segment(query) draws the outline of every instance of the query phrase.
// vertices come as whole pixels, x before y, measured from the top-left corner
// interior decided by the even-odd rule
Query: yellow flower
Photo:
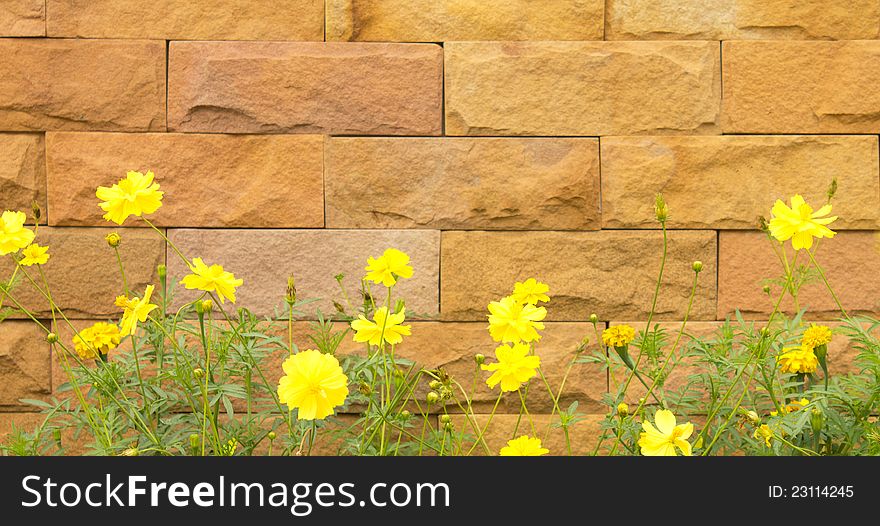
[[[44,247],[37,244],[30,244],[21,252],[24,257],[20,260],[20,264],[25,266],[42,265],[46,263],[51,256],[47,253],[48,247]]]
[[[753,436],[755,439],[764,440],[766,447],[771,447],[771,439],[775,436],[772,430],[767,424],[763,424],[755,430]]]
[[[216,292],[223,304],[227,298],[234,304],[236,300],[235,295],[235,288],[240,286],[244,283],[242,279],[236,279],[232,273],[225,271],[221,265],[214,264],[209,267],[203,263],[202,258],[194,258],[191,269],[193,273],[184,277],[180,283],[184,285],[188,289],[196,289],[208,292]]]
[[[529,355],[529,345],[524,343],[515,343],[512,347],[506,344],[502,344],[495,349],[495,353],[498,363],[480,365],[482,370],[494,372],[486,381],[488,387],[493,388],[500,383],[502,391],[507,392],[517,391],[522,385],[537,374],[537,369],[540,365],[540,357],[533,355]]]
[[[551,298],[546,294],[549,290],[549,286],[541,282],[536,281],[534,278],[530,278],[523,282],[517,282],[514,287],[513,296],[517,302],[527,304],[535,305],[539,302],[549,302]]]
[[[413,274],[413,268],[409,265],[410,259],[407,254],[397,249],[389,248],[384,251],[383,255],[378,258],[369,257],[368,264],[365,268],[367,273],[364,279],[373,281],[375,283],[390,287],[396,283],[398,277],[407,278],[411,278]]]
[[[815,372],[819,364],[813,348],[802,345],[798,347],[783,349],[782,353],[777,357],[777,363],[779,363],[782,372],[794,374],[807,374]]]
[[[375,311],[372,322],[368,320],[361,314],[359,318],[351,322],[352,329],[356,331],[353,341],[360,342],[367,342],[371,345],[380,345],[383,339],[388,344],[395,345],[402,342],[404,336],[411,335],[411,326],[402,324],[405,319],[405,312],[388,314],[388,307],[381,307]]]
[[[512,295],[495,302],[491,302],[488,306],[489,313],[488,317],[490,334],[495,341],[515,343],[521,341],[529,342],[539,340],[541,337],[537,330],[544,330],[544,324],[540,322],[546,317],[546,308],[518,302]]]
[[[5,210],[0,217],[0,255],[4,255],[17,252],[21,249],[27,247],[33,240],[35,236],[34,232],[23,226],[28,217],[23,212],[17,211],[17,212]]]
[[[694,428],[691,423],[676,425],[676,418],[670,410],[661,409],[656,412],[654,420],[656,428],[651,423],[646,421],[642,423],[643,431],[638,442],[642,454],[646,456],[676,456],[676,446],[684,456],[691,456],[691,445],[687,440],[693,432]]]
[[[809,404],[809,400],[803,397],[802,399],[794,401],[788,405],[781,407],[783,414],[788,414],[796,411],[803,408]],[[771,411],[770,414],[772,416],[778,416],[778,411]]]
[[[343,404],[349,393],[347,386],[348,381],[336,357],[314,350],[305,350],[289,357],[283,362],[282,367],[285,374],[280,380],[278,387],[279,402],[286,404],[291,410],[298,409],[298,419],[303,420],[321,420],[334,413],[334,408]]]
[[[508,445],[500,450],[500,456],[540,456],[548,454],[549,450],[542,447],[540,438],[534,438],[523,435],[513,440],[507,442]]]
[[[794,195],[791,199],[791,209],[783,201],[777,200],[772,209],[772,216],[769,226],[771,235],[781,242],[792,239],[792,246],[795,250],[810,249],[813,243],[813,238],[833,237],[836,233],[825,226],[836,220],[837,216],[825,217],[831,212],[832,206],[828,203],[815,212],[804,200],[801,195]]]
[[[74,336],[73,341],[76,352],[83,359],[98,359],[98,353],[105,355],[118,346],[121,340],[121,336],[117,325],[104,322],[98,322],[80,331]]]
[[[136,330],[138,322],[145,322],[150,312],[158,306],[149,302],[154,289],[154,285],[147,285],[143,298],[128,298],[124,296],[117,297],[115,304],[119,307],[123,308],[123,315],[120,324],[120,333],[122,337],[133,335]]]
[[[627,346],[635,337],[635,329],[628,325],[616,325],[603,330],[602,337],[603,342],[606,346],[615,348]]]
[[[829,327],[822,325],[812,325],[807,329],[805,330],[803,335],[802,344],[805,347],[815,348],[821,345],[827,345],[832,340],[832,332]]]
[[[153,182],[154,175],[150,170],[145,175],[136,171],[128,171],[126,177],[110,187],[99,186],[96,191],[96,197],[102,201],[99,205],[105,212],[103,218],[120,225],[131,215],[140,216],[153,213],[160,207],[164,192],[159,191],[160,185]]]

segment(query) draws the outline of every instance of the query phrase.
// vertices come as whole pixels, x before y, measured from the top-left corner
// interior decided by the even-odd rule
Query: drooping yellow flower
[[[13,211],[5,210],[0,217],[0,255],[4,255],[17,252],[26,247],[32,242],[35,236],[34,232],[24,226],[27,218],[25,213],[18,211]]]
[[[393,313],[389,315],[387,307],[381,307],[375,311],[372,322],[368,320],[361,314],[359,318],[351,322],[352,329],[356,331],[354,337],[355,342],[367,342],[371,345],[380,345],[382,340],[391,345],[396,345],[402,342],[404,336],[411,336],[411,326],[402,324],[405,319],[405,312]]]
[[[45,264],[51,256],[47,252],[48,250],[48,246],[41,246],[35,243],[29,245],[21,251],[23,256],[19,263],[24,266],[41,265]]]
[[[548,454],[549,450],[543,447],[540,439],[535,437],[529,437],[525,435],[507,442],[508,445],[500,450],[500,456],[540,456]]]
[[[661,409],[656,412],[654,419],[655,426],[645,420],[642,424],[644,432],[640,433],[640,438],[638,443],[644,456],[676,456],[676,447],[680,450],[684,456],[691,456],[692,452],[691,445],[687,440],[693,432],[694,426],[690,423],[676,425],[676,418],[670,410]]]
[[[809,400],[803,397],[802,399],[794,401],[787,405],[782,406],[781,409],[783,414],[788,414],[796,411],[801,409],[809,404]],[[770,414],[772,416],[778,416],[778,411],[771,411]]]
[[[409,266],[410,258],[407,254],[397,249],[389,248],[384,251],[383,255],[378,258],[369,257],[367,266],[365,268],[367,273],[364,279],[389,287],[393,286],[396,282],[398,277],[407,278],[411,278],[413,274],[413,268]]]
[[[159,306],[149,303],[152,294],[154,290],[154,285],[147,285],[143,298],[128,298],[124,296],[117,297],[115,304],[119,307],[123,308],[123,315],[120,324],[120,333],[122,337],[133,335],[136,330],[138,322],[145,322],[150,312]]]
[[[766,448],[771,446],[771,441],[774,436],[772,429],[766,424],[763,424],[754,431],[753,437],[756,439],[765,441]]]
[[[547,294],[549,287],[547,284],[537,281],[533,278],[529,278],[523,282],[516,282],[512,296],[520,303],[536,305],[539,302],[549,302],[550,298]]]
[[[815,372],[819,363],[813,348],[802,345],[798,347],[783,349],[782,353],[777,356],[777,362],[780,366],[782,372],[794,374],[809,374]]]
[[[620,347],[624,347],[631,343],[635,337],[635,329],[628,325],[615,325],[604,330],[602,334],[603,343],[608,347],[612,347],[616,348]]]
[[[515,343],[521,341],[529,342],[538,340],[542,337],[536,330],[544,330],[544,324],[540,322],[546,317],[547,312],[545,308],[529,304],[523,304],[519,302],[511,295],[500,300],[489,304],[488,309],[490,313],[488,317],[490,334],[495,341]]]
[[[791,199],[791,205],[790,209],[782,200],[777,200],[772,209],[772,216],[769,226],[771,236],[782,242],[791,239],[794,250],[809,249],[813,246],[813,237],[820,238],[831,238],[836,234],[826,226],[836,220],[838,216],[822,217],[828,215],[832,208],[830,204],[825,205],[815,212],[805,201],[801,195],[794,195]]]
[[[813,349],[822,345],[827,345],[832,340],[832,332],[829,327],[822,325],[812,325],[803,332],[802,345]]]
[[[83,359],[98,359],[98,353],[105,355],[118,346],[121,340],[121,336],[117,325],[104,322],[98,322],[80,331],[73,337],[74,347],[78,355]]]
[[[291,410],[298,409],[298,419],[303,420],[321,420],[334,413],[334,408],[343,404],[349,393],[347,385],[348,381],[338,361],[334,356],[314,350],[305,350],[289,357],[283,362],[282,367],[285,374],[279,381],[278,392],[280,402],[286,404]]]
[[[160,185],[153,182],[155,176],[150,170],[145,174],[135,171],[128,171],[126,177],[110,187],[99,186],[96,191],[96,197],[102,201],[99,205],[105,212],[104,219],[120,225],[131,215],[140,216],[153,213],[160,208],[164,192],[159,190]]]
[[[210,292],[216,292],[223,304],[227,298],[234,304],[236,300],[235,295],[235,288],[240,286],[244,283],[242,279],[236,279],[234,275],[226,270],[221,265],[215,264],[208,267],[201,258],[194,258],[191,269],[193,273],[186,276],[179,282],[189,289],[195,289]]]
[[[488,387],[493,388],[500,383],[501,390],[505,392],[517,391],[522,385],[537,374],[537,370],[540,366],[540,357],[533,355],[529,355],[529,345],[524,343],[515,343],[512,347],[506,344],[502,344],[495,349],[495,354],[498,361],[494,363],[481,365],[482,370],[494,372],[486,381]]]

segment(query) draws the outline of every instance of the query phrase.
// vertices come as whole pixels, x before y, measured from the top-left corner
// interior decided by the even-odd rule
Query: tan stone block
[[[327,226],[333,228],[537,229],[597,229],[600,217],[599,190],[598,140],[590,139],[402,138],[334,138],[328,141],[326,180]]]
[[[834,204],[835,215],[840,215],[839,228],[860,229],[876,229],[880,224],[880,174],[877,163],[878,143],[875,137],[845,136],[788,136],[784,137],[754,136],[700,137],[602,137],[602,215],[604,228],[659,228],[653,209],[655,194],[662,193],[670,208],[669,228],[756,229],[758,216],[769,217],[769,211],[776,199],[788,200],[793,194],[802,194],[810,202],[825,202],[827,189],[835,177],[840,186]]]
[[[551,300],[547,307],[547,320],[585,320],[594,312],[602,319],[644,317],[649,311],[661,261],[662,237],[659,232],[633,231],[601,231],[597,232],[443,232],[442,244],[441,310],[445,319],[486,320],[487,304],[511,293],[515,282],[533,277],[549,285]],[[657,319],[674,319],[683,317],[693,280],[692,261],[701,260],[705,264],[697,288],[691,320],[715,319],[715,279],[716,235],[710,231],[674,231],[669,233],[669,248],[662,289],[657,305]]]
[[[45,0],[5,0],[0,7],[0,35],[14,37],[25,37],[42,36],[46,35],[45,14]]]
[[[470,418],[463,415],[452,415],[452,421],[456,438],[456,454],[466,454],[470,450],[479,434],[476,430],[486,428],[483,438],[491,456],[498,456],[501,449],[506,446],[509,440],[523,435],[536,436],[542,440],[542,446],[548,449],[550,456],[565,456],[567,452],[565,437],[562,429],[551,425],[559,422],[559,416],[546,414],[531,414],[531,421],[525,415],[520,418],[518,414],[495,414],[490,423],[488,414],[477,414]],[[581,456],[592,454],[602,434],[601,425],[604,415],[584,414],[582,420],[570,426],[569,430],[572,454]],[[486,450],[481,444],[472,450],[472,455],[487,455]],[[458,453],[457,444],[463,434],[463,452]],[[611,439],[604,442],[606,448],[612,444]]]
[[[589,135],[679,133],[717,133],[721,98],[719,46],[712,42],[453,42],[445,44],[446,133],[450,135]]]
[[[723,45],[723,100],[722,125],[725,133],[877,133],[880,128],[880,92],[872,88],[880,81],[880,41],[810,42],[769,42],[725,41]]]
[[[0,323],[0,396],[0,407],[12,406],[20,408],[26,407],[30,410],[37,410],[36,406],[20,403],[19,399],[34,399],[45,400],[51,392],[50,357],[49,346],[45,339],[46,334],[41,328],[31,321],[6,320]]]
[[[159,41],[50,39],[0,39],[0,129],[17,131],[46,130],[165,131],[165,42]]]
[[[19,210],[25,212],[32,219],[32,203],[37,202],[42,210],[41,223],[45,224],[47,215],[46,196],[46,177],[44,140],[42,134],[25,134],[12,133],[8,134],[0,134],[0,193],[3,197],[0,206],[4,210]]]
[[[118,318],[122,313],[114,304],[115,298],[123,293],[123,285],[116,257],[104,238],[110,229],[86,228],[42,227],[35,240],[40,244],[49,246],[50,260],[43,267],[53,299],[68,318]],[[158,284],[155,277],[157,265],[165,261],[164,241],[155,232],[145,229],[124,229],[116,229],[122,237],[122,243],[119,247],[129,289],[139,298],[148,284]],[[39,318],[52,318],[48,302],[44,296],[37,292],[27,279],[21,279],[19,285],[13,289],[11,296]],[[7,276],[12,273],[12,266],[8,259],[0,263],[0,275]],[[36,267],[30,267],[27,273],[42,287],[42,281]],[[13,307],[13,301],[6,300],[5,305]],[[22,313],[14,317],[23,317]]]
[[[276,133],[282,132],[378,135],[439,135],[441,131],[442,95],[442,47],[430,44],[303,43],[240,42],[172,42],[170,46],[169,71],[168,118],[170,129],[189,132]]]
[[[679,40],[683,39],[718,40],[745,39],[872,39],[877,37],[880,26],[880,4],[875,0],[853,0],[845,2],[829,2],[825,0],[801,0],[796,2],[757,0],[714,0],[708,3],[702,0],[608,0],[607,5],[606,40],[663,39]]]
[[[439,0],[415,3],[407,0],[328,0],[327,5],[327,40],[421,42],[434,42],[491,40],[504,41],[527,40],[603,40],[604,4],[602,0],[547,0],[540,2],[525,0]]]
[[[244,281],[237,293],[238,304],[262,315],[271,314],[275,307],[282,307],[287,277],[294,275],[299,298],[321,298],[318,302],[304,306],[303,317],[314,318],[317,309],[334,314],[333,299],[345,303],[334,275],[345,274],[344,283],[355,306],[361,301],[359,291],[368,256],[379,257],[386,248],[396,248],[410,254],[414,278],[401,280],[394,288],[394,298],[405,298],[407,308],[428,316],[436,314],[438,309],[439,252],[440,234],[436,231],[268,230],[219,230],[169,229],[169,237],[188,258],[202,257],[207,264],[218,263]],[[183,262],[169,251],[168,275],[178,280],[185,276]],[[178,285],[175,296],[177,302],[188,301],[197,297],[196,291],[188,291]],[[385,289],[374,285],[373,292],[379,300]]]
[[[724,318],[738,309],[749,319],[766,319],[772,311],[774,304],[780,293],[780,287],[772,283],[770,296],[762,292],[764,280],[780,278],[785,274],[771,243],[764,234],[756,232],[721,232],[719,238],[718,318]],[[843,231],[833,238],[822,240],[816,256],[836,294],[850,315],[880,313],[880,283],[877,279],[876,270],[880,265],[880,239],[876,232]],[[807,319],[834,319],[842,316],[831,295],[819,277],[804,284],[799,293],[800,309],[807,309]],[[790,314],[794,311],[794,303],[786,296],[779,309]],[[800,250],[797,265],[810,265],[807,255]],[[792,262],[795,254],[787,241],[787,261]]]
[[[109,186],[123,178],[128,170],[153,171],[165,195],[162,208],[149,218],[157,225],[167,226],[219,227],[323,227],[323,138],[319,136],[288,135],[143,134],[96,133],[49,133],[47,139],[51,218],[52,225],[107,225],[94,193],[98,185]],[[139,224],[137,218],[131,218],[131,225]]]
[[[142,38],[175,40],[323,40],[324,26],[324,3],[320,0],[287,0],[282,4],[272,0],[200,0],[196,2],[185,0],[159,0],[147,3],[136,0],[106,0],[98,2],[90,0],[47,0],[48,16],[46,23],[49,37],[109,38]]]

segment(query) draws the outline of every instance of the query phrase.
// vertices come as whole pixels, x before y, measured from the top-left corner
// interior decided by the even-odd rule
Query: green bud
[[[442,387],[442,383],[437,380],[433,380],[428,383],[429,387],[433,390],[438,390]]]
[[[814,434],[818,436],[821,432],[825,422],[825,418],[824,414],[820,408],[816,407],[812,409],[810,417],[811,426]]]
[[[32,211],[35,223],[38,223],[41,218],[42,215],[41,208],[36,200],[32,201]]]
[[[164,281],[166,279],[167,275],[167,269],[166,265],[162,264],[159,264],[157,268],[157,273],[160,279],[160,280]]]
[[[394,313],[397,314],[403,312],[405,312],[405,301],[402,299],[398,299],[395,306]]]
[[[623,403],[618,404],[617,408],[617,412],[620,417],[624,417],[628,416],[629,412],[629,406],[625,403],[621,402]]]
[[[193,370],[193,376],[197,379],[201,379],[204,375],[204,370],[200,368],[197,368]]]
[[[598,314],[592,313],[589,317],[589,321],[594,324],[598,323],[599,319],[597,315]]]
[[[444,424],[451,422],[451,418],[450,415],[446,414],[442,414],[444,415],[440,415],[439,421]]]
[[[771,291],[771,289],[770,285],[764,285],[762,288],[762,290],[765,294],[770,295]]]
[[[702,261],[697,260],[692,263],[692,268],[695,273],[700,273],[703,269],[703,265]]]
[[[198,448],[200,442],[200,438],[198,434],[193,433],[189,436],[189,440],[190,446],[194,450]]]
[[[760,424],[761,420],[760,416],[756,412],[752,410],[748,410],[745,414],[746,418],[751,424],[756,426]]]
[[[54,344],[58,342],[58,338],[57,334],[53,332],[49,332],[46,337],[47,342],[50,344]]]
[[[474,355],[474,357],[476,364],[481,365],[484,363],[486,358],[485,355],[479,353]]]
[[[451,422],[447,422],[449,423],[444,424],[444,427],[445,431],[449,432],[453,431],[454,428],[452,423]]]
[[[118,247],[121,243],[121,237],[117,232],[112,232],[105,237],[106,241],[110,247],[114,248]]]
[[[288,304],[288,305],[292,305],[296,303],[297,295],[295,284],[295,279],[292,275],[287,278],[287,285],[286,289],[285,300]]]
[[[267,438],[271,441],[276,439],[277,437],[276,433],[274,431],[270,431],[267,435]]]
[[[656,219],[661,223],[666,223],[669,213],[669,208],[662,195],[658,193],[655,197],[655,211]]]
[[[440,396],[437,392],[433,391],[431,391],[426,395],[426,400],[428,404],[435,404],[439,402],[440,400]]]
[[[333,305],[336,311],[343,315],[346,313],[345,308],[343,305],[336,301],[333,301]]]
[[[411,416],[411,412],[408,410],[403,410],[402,412],[401,410],[400,416],[404,419],[409,419]]]

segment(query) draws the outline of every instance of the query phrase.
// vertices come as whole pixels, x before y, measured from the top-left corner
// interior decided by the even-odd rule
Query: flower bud
[[[202,368],[197,368],[193,370],[193,376],[198,379],[202,378],[204,376],[204,372]]]
[[[49,332],[46,337],[47,342],[50,344],[54,344],[58,342],[58,338],[57,334],[53,332]]]
[[[123,451],[120,455],[120,456],[124,456],[131,457],[139,456],[139,450],[136,448],[130,448]]]
[[[167,269],[166,265],[160,263],[157,267],[157,272],[159,279],[163,281],[166,279],[167,275]]]
[[[53,439],[58,447],[62,447],[62,438],[61,431],[58,429],[53,429],[52,432]]]
[[[362,381],[361,383],[360,381],[358,388],[360,393],[365,396],[369,396],[372,394],[372,390],[371,386],[367,383]]]
[[[118,247],[121,243],[121,237],[117,232],[112,232],[105,237],[106,241],[110,247],[114,248]]]
[[[442,414],[444,415],[440,415],[439,420],[441,423],[446,424],[452,421],[450,415],[446,414]]]
[[[333,301],[333,305],[336,311],[343,315],[346,314],[345,309],[343,305],[336,301]]]
[[[761,420],[760,416],[756,412],[752,410],[748,410],[745,414],[746,418],[751,424],[756,426],[760,424]]]
[[[702,261],[697,260],[692,263],[692,268],[695,273],[700,273],[703,269],[703,265]]]
[[[474,358],[477,365],[481,365],[486,362],[485,361],[486,358],[485,355],[478,353],[479,354],[475,354]]]
[[[33,201],[32,204],[32,211],[35,222],[36,223],[38,223],[41,218],[42,214],[41,212],[41,208],[37,202],[38,201]]]
[[[340,273],[341,274],[337,274],[334,278],[337,282],[341,283],[344,280],[345,276],[344,274]]]
[[[440,400],[440,396],[437,392],[433,391],[431,391],[426,395],[426,400],[428,404],[435,404],[439,402]]]
[[[433,380],[428,383],[429,387],[433,390],[438,390],[442,387],[442,383],[437,380]]]
[[[395,306],[394,313],[397,314],[402,313],[400,312],[405,312],[405,301],[402,299],[398,299]]]
[[[267,435],[267,438],[271,441],[276,439],[277,437],[276,433],[274,431],[270,431]]]
[[[189,437],[189,439],[190,447],[195,450],[199,446],[200,438],[198,434],[193,433]]]
[[[666,203],[662,195],[658,193],[655,197],[655,214],[657,219],[660,223],[664,223],[667,221],[669,213],[668,205]]]
[[[771,289],[770,285],[764,285],[762,288],[762,290],[765,294],[770,295],[771,291]]]
[[[287,278],[287,284],[285,297],[285,301],[291,306],[296,303],[297,295],[295,284],[295,279],[292,275]]]
[[[817,407],[812,409],[810,417],[811,426],[813,431],[815,435],[819,434],[824,426],[825,420],[824,414],[820,408]]]
[[[402,412],[401,410],[400,416],[404,419],[409,419],[411,416],[411,412],[408,410],[403,410]]]
[[[768,327],[765,326],[760,329],[760,333],[762,337],[766,337],[769,335],[770,331]]]
[[[598,323],[599,319],[597,315],[598,314],[592,313],[589,317],[589,321],[594,324]]]
[[[213,303],[211,299],[206,299],[201,302],[202,307],[202,311],[205,313],[210,313],[213,309]]]
[[[452,423],[451,422],[447,422],[449,423],[444,424],[444,429],[449,432],[453,431],[454,428]]]
[[[620,417],[624,417],[628,416],[629,412],[629,406],[625,403],[621,402],[623,403],[618,404],[617,408],[617,412]]]

